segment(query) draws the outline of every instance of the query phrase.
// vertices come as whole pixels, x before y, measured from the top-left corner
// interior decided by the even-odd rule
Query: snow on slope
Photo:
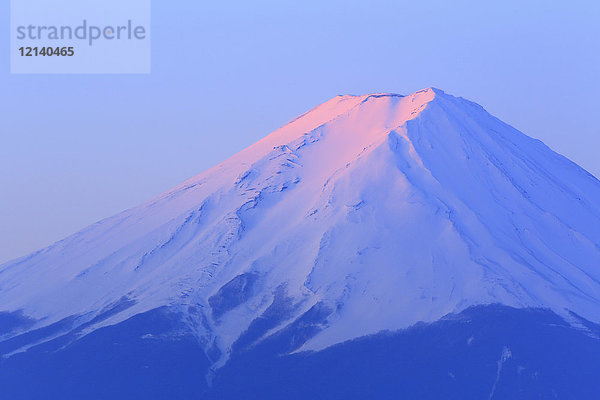
[[[216,366],[225,361],[234,341],[273,304],[287,304],[288,317],[272,330],[276,332],[317,304],[329,314],[321,332],[304,344],[302,349],[319,349],[358,336],[406,327],[420,321],[433,321],[476,304],[499,303],[516,307],[547,307],[570,319],[571,312],[600,323],[600,182],[578,166],[492,116],[477,104],[429,88],[407,96],[383,94],[337,97],[313,109],[232,158],[140,206],[100,222],[48,248],[0,267],[0,311],[18,311],[38,320],[31,330],[77,315],[77,325],[87,322],[126,299],[132,300],[122,310],[91,324],[84,332],[121,321],[133,315],[167,304],[183,311],[203,344],[222,351]]]

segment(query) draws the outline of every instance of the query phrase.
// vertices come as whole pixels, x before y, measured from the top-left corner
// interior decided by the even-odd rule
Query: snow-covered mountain
[[[319,351],[359,337],[407,328],[420,322],[431,323],[479,305],[499,304],[519,309],[546,308],[580,331],[600,321],[600,182],[574,163],[487,113],[478,105],[431,88],[406,96],[385,93],[360,96],[339,96],[311,110],[230,159],[135,208],[99,222],[39,252],[0,266],[0,347],[6,360],[62,338],[61,349],[71,346],[92,333],[164,307],[178,316],[202,349],[213,372],[225,366],[237,349],[253,347],[294,327],[309,327],[291,338],[286,354],[307,350]]]

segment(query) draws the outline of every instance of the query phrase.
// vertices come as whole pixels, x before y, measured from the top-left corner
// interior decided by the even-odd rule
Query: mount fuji
[[[97,223],[45,249],[0,266],[0,399],[102,399],[106,398],[175,399],[333,399],[458,398],[463,399],[590,398],[600,390],[600,181],[577,165],[496,118],[476,104],[431,87],[407,96],[382,93],[359,96],[338,96],[309,111],[233,157],[141,205]]]

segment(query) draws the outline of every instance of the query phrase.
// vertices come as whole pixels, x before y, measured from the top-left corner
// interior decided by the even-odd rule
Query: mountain
[[[477,104],[432,88],[406,96],[385,93],[360,96],[339,96],[311,110],[230,159],[135,208],[99,222],[43,250],[0,266],[0,380],[9,398],[219,398],[380,398],[578,398],[600,389],[596,376],[600,368],[600,341],[600,182],[574,163],[487,113]]]

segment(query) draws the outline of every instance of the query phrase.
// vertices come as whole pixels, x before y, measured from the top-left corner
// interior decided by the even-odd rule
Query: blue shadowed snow
[[[197,342],[180,320],[181,316],[162,308],[136,316],[118,325],[100,329],[63,348],[52,342],[0,361],[1,399],[165,399],[256,400],[285,399],[473,399],[592,398],[600,389],[597,375],[600,370],[600,340],[592,335],[600,333],[600,326],[588,323],[588,331],[574,329],[552,312],[545,310],[519,310],[504,306],[492,305],[474,307],[431,324],[420,324],[399,332],[386,332],[343,343],[318,352],[307,352],[288,355],[288,351],[307,338],[314,327],[322,323],[322,310],[317,306],[283,331],[245,350],[235,353],[225,367],[217,371],[211,388],[205,383],[210,363]]]

